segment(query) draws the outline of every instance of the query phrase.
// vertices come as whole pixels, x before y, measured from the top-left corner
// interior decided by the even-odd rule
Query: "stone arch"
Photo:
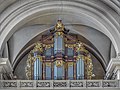
[[[18,8],[16,9],[13,14],[14,17],[10,16],[12,15],[12,13],[7,16],[5,17],[7,18],[3,18],[4,20],[2,21],[1,19],[2,25],[0,43],[0,53],[1,55],[5,44],[16,30],[19,28],[31,19],[33,18],[31,17],[35,17],[41,14],[41,15],[50,14],[56,14],[54,13],[60,14],[60,11],[57,11],[60,9],[61,3],[57,3],[60,1],[54,1],[54,4],[52,1],[49,3],[43,1],[37,2],[33,2],[37,4],[38,5],[33,4],[32,0],[28,2],[27,1],[23,2],[21,2],[21,7],[24,6],[26,6],[27,7],[27,10],[23,10],[22,13],[20,8]],[[64,0],[64,5],[65,3],[64,10],[63,9],[62,14],[74,15],[72,16],[76,17],[76,15],[79,19],[79,16],[83,16],[91,21],[92,21],[93,25],[92,23],[91,27],[95,28],[109,37],[113,44],[117,53],[119,53],[120,51],[120,42],[116,42],[120,40],[119,31],[118,33],[117,26],[116,28],[106,16],[102,13],[101,12],[98,8],[99,7],[94,8],[89,5],[91,4],[87,3],[88,4],[90,4],[87,6],[86,7],[85,3],[81,3],[81,1],[74,1],[67,3],[65,1],[67,0]],[[19,3],[15,3],[16,8],[18,4]],[[28,8],[28,7],[32,6],[30,7],[32,8]],[[81,23],[84,24],[86,23]],[[13,12],[12,10],[11,12]],[[43,2],[45,3],[42,3]],[[98,10],[100,11],[97,11]]]

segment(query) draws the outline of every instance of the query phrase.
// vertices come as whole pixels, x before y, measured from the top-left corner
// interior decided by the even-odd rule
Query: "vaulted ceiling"
[[[118,0],[0,0],[0,16],[1,14],[0,21],[1,26],[0,31],[0,56],[9,58],[14,67],[15,62],[25,55],[26,54],[27,54],[30,49],[35,41],[39,40],[40,35],[48,30],[54,26],[58,19],[61,19],[66,28],[70,29],[72,34],[73,33],[79,34],[81,41],[85,43],[88,48],[92,51],[94,51],[94,53],[103,63],[104,67],[106,67],[109,62],[110,59],[114,57],[120,53],[120,1]]]

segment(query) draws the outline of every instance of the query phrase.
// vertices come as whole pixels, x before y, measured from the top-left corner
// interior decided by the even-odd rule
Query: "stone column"
[[[0,73],[0,80],[3,80],[3,73]],[[1,72],[1,71],[0,70],[0,72]]]
[[[114,71],[115,75],[115,79],[120,80],[120,66],[116,66],[116,67]]]
[[[0,58],[0,78],[1,80],[6,79],[8,79],[8,77],[12,79],[13,77],[13,73],[12,75],[13,70],[11,65],[8,59],[9,58]],[[3,79],[3,77],[4,77],[4,78]]]
[[[120,80],[120,57],[119,56],[115,58],[113,58],[111,59],[107,67],[106,72],[106,79],[113,79]]]

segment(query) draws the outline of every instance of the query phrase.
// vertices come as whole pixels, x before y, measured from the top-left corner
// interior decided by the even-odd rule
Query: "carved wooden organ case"
[[[77,35],[73,34],[68,34],[69,30],[66,30],[61,20],[58,20],[58,21],[53,30],[50,30],[50,33],[47,35],[42,35],[40,41],[36,42],[34,46],[33,51],[32,49],[28,55],[27,64],[27,65],[25,69],[26,75],[29,80],[74,80],[91,79],[92,77],[93,67],[92,60],[90,54],[82,42],[78,41]]]

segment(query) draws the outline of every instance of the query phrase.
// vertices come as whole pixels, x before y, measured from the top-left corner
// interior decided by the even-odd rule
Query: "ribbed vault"
[[[66,27],[70,28],[74,33],[74,31],[76,32],[84,37],[84,34],[80,31],[86,29],[82,27],[82,29],[80,26],[90,27],[99,32],[100,32],[110,39],[114,47],[117,54],[120,53],[120,41],[119,43],[120,37],[120,28],[119,23],[120,17],[119,13],[120,9],[118,2],[120,1],[116,0],[117,1],[109,0],[107,3],[106,0],[59,0],[50,0],[48,3],[48,0],[17,0],[19,1],[13,0],[9,0],[12,2],[8,2],[8,5],[5,4],[8,0],[6,0],[7,1],[2,1],[5,5],[4,4],[4,8],[0,5],[2,7],[0,11],[1,15],[0,20],[1,25],[0,32],[0,55],[2,58],[3,51],[7,42],[9,42],[9,40],[11,40],[12,36],[22,28],[33,25],[41,25],[45,26],[38,29],[40,29],[39,34],[43,32],[44,31],[46,31],[54,25],[58,19],[61,19],[66,26]],[[18,51],[10,58],[13,63],[15,59],[16,61],[21,51],[23,54],[22,50],[26,48],[24,47],[27,46],[29,41],[30,41],[35,37],[38,35],[36,31],[36,35],[31,36],[31,39],[28,39],[27,43],[24,43]],[[97,54],[99,51],[101,57],[103,57],[104,62],[103,62],[105,67],[109,61],[109,60],[106,59],[104,55],[102,55],[102,50],[101,50],[95,46],[96,48]],[[87,38],[88,40],[89,42],[89,38]],[[10,52],[13,50],[9,51]]]

